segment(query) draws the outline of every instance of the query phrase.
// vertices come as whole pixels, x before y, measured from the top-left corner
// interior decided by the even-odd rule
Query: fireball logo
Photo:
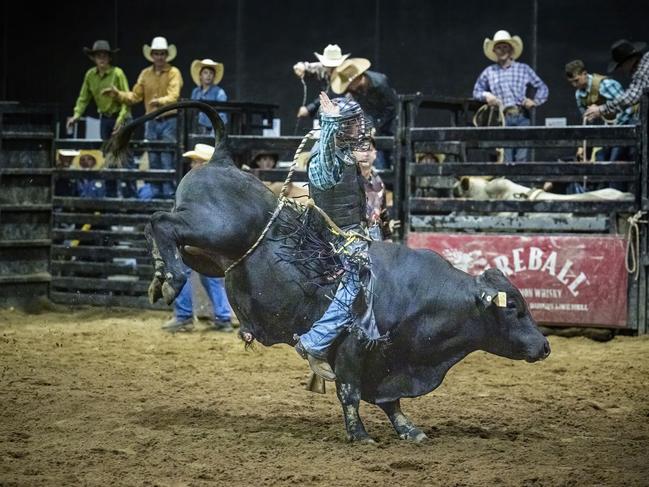
[[[470,252],[464,252],[458,249],[445,249],[442,253],[443,257],[449,261],[452,265],[458,269],[473,275],[476,275],[489,268],[488,261],[484,258],[481,250],[474,250]]]

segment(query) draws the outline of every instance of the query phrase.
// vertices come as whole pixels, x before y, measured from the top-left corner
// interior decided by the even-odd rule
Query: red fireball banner
[[[438,253],[456,267],[472,275],[477,275],[489,268],[499,268],[518,288],[526,300],[535,319],[540,323],[568,325],[627,327],[627,273],[625,267],[626,240],[618,236],[595,236],[480,235],[413,232],[408,235],[408,245],[412,248],[430,249]]]

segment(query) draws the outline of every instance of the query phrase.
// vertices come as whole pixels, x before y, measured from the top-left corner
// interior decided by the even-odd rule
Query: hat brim
[[[112,56],[113,56],[121,49],[117,48],[109,50],[94,50],[90,48],[86,47],[83,47],[83,51],[85,55],[87,55],[90,59],[94,61],[94,55],[98,52],[107,52]]]
[[[201,60],[194,60],[191,65],[190,71],[192,79],[197,86],[201,86],[200,75],[201,70],[205,67],[213,69],[215,73],[214,79],[212,83],[214,85],[218,85],[222,79],[224,74],[224,65],[221,63],[216,63],[215,65],[203,63]]]
[[[206,154],[203,154],[199,152],[193,150],[183,153],[182,156],[183,157],[189,158],[193,160],[199,160],[203,162],[206,162],[210,160],[211,156],[210,157],[206,159]]]
[[[345,93],[352,82],[369,69],[371,63],[368,59],[362,58],[351,58],[344,63],[337,67],[333,74],[331,81],[331,88],[333,92],[339,95]],[[357,68],[357,72],[351,77],[343,79],[342,73],[351,66],[355,66]]]
[[[323,55],[314,51],[314,54],[322,65],[326,67],[337,67],[341,65],[350,55],[350,53],[343,55],[340,59],[332,60],[327,58]]]
[[[611,74],[617,71],[621,67],[623,63],[631,57],[639,54],[643,54],[647,51],[649,46],[644,42],[635,42],[633,44],[634,48],[634,52],[621,62],[617,62],[613,60],[608,63],[607,72]]]
[[[518,36],[513,36],[509,39],[499,40],[495,41],[486,37],[483,43],[483,49],[485,56],[493,62],[497,62],[497,57],[493,51],[495,45],[499,43],[507,43],[511,46],[513,50],[512,57],[514,60],[518,59],[521,55],[523,51],[523,43],[522,39]]]
[[[177,54],[177,49],[175,45],[169,44],[167,50],[167,57],[166,62],[171,62],[176,58]],[[149,62],[153,62],[153,59],[151,55],[151,47],[146,44],[143,47],[143,55]]]

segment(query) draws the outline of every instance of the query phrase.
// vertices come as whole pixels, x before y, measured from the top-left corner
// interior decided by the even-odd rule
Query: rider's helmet
[[[364,113],[358,102],[346,97],[339,97],[331,100],[334,104],[338,106],[340,111],[340,115],[339,126],[336,135],[336,145],[340,148],[348,148],[352,150],[368,150],[370,141],[370,126],[369,122],[365,117]]]

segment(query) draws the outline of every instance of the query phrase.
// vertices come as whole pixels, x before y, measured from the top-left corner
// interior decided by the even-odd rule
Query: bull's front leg
[[[154,261],[154,277],[149,289],[149,297],[152,302],[157,301],[160,297],[164,297],[166,303],[170,304],[181,290],[186,280],[182,262],[179,256],[177,239],[180,232],[180,224],[173,213],[163,212],[157,212],[152,215],[150,226],[147,226],[148,233],[147,238],[150,242],[152,254]]]
[[[348,335],[336,352],[335,370],[337,395],[342,407],[348,439],[353,442],[375,443],[366,431],[358,411],[361,397],[360,377],[362,364],[363,350],[355,337]]]
[[[400,401],[396,399],[396,401],[377,404],[386,414],[390,420],[395,430],[401,439],[405,439],[419,443],[427,440],[428,438],[426,434],[416,426],[412,422],[409,418],[402,413],[400,406]]]

